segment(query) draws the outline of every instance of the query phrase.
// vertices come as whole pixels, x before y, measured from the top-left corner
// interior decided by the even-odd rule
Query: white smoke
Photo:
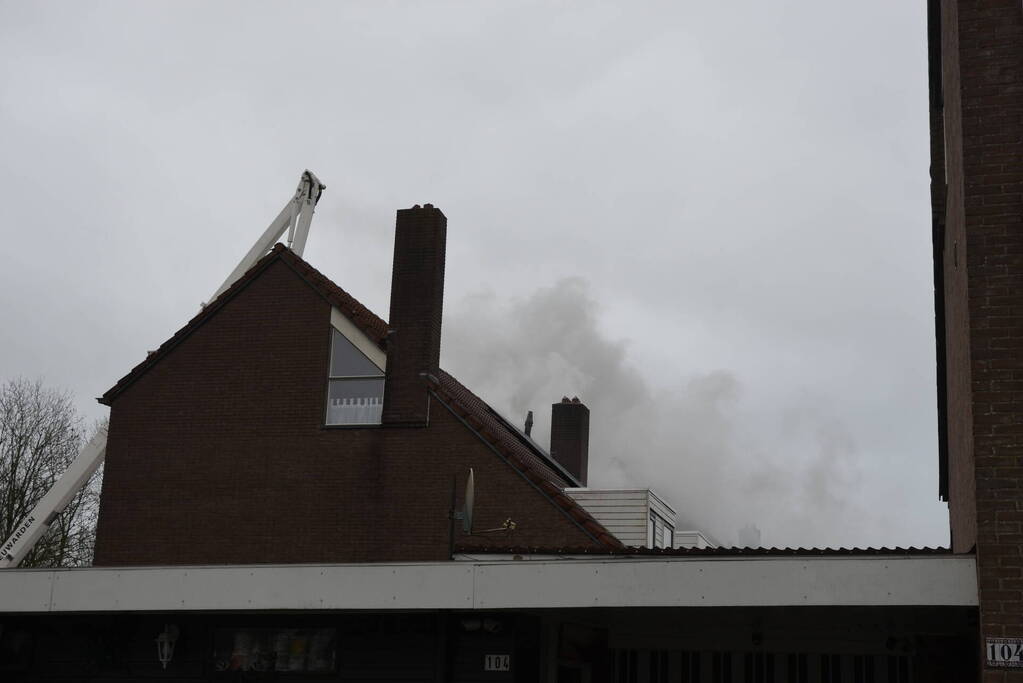
[[[764,546],[822,546],[879,545],[885,542],[886,519],[881,511],[865,509],[858,502],[862,476],[856,441],[840,419],[819,397],[798,395],[783,404],[753,404],[745,398],[743,379],[726,369],[666,377],[632,362],[627,341],[611,339],[600,329],[600,310],[585,281],[574,277],[540,289],[525,299],[503,300],[492,292],[475,293],[450,306],[444,323],[445,367],[514,423],[520,424],[530,408],[535,414],[534,436],[542,445],[549,442],[550,405],[565,396],[578,396],[591,410],[590,464],[589,481],[591,487],[651,487],[673,504],[679,514],[679,528],[698,528],[726,546],[736,543],[735,531],[752,520],[762,529]]]

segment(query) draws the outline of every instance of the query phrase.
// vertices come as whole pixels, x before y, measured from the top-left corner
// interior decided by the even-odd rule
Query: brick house
[[[560,464],[439,366],[446,228],[443,212],[429,205],[398,211],[389,325],[281,244],[99,399],[112,408],[95,558],[96,566],[447,560],[466,534],[451,524],[452,494],[460,508],[470,467],[476,480],[475,529],[495,529],[511,518],[516,527],[504,533],[504,544],[613,550],[623,545],[562,490],[584,483],[587,428],[571,410],[554,409],[554,431],[565,461]]]

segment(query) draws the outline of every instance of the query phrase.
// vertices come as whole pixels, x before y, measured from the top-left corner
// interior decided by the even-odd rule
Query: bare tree
[[[89,431],[75,409],[69,393],[45,387],[40,380],[13,379],[0,386],[0,543],[8,537],[67,468],[85,443]],[[99,470],[56,518],[47,532],[21,562],[21,567],[79,566],[91,564],[99,495]]]

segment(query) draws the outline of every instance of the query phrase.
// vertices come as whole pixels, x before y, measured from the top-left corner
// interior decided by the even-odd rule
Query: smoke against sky
[[[610,339],[600,328],[600,307],[583,279],[569,278],[539,289],[523,299],[505,300],[490,292],[476,292],[458,300],[446,316],[444,343],[446,367],[490,400],[497,410],[521,426],[528,410],[534,410],[534,436],[541,444],[549,443],[550,405],[564,396],[579,396],[591,410],[590,486],[601,487],[651,487],[676,507],[681,528],[697,528],[725,544],[735,543],[737,529],[752,521],[762,529],[764,543],[776,545],[868,545],[880,542],[912,542],[912,529],[898,529],[899,508],[915,501],[894,499],[883,505],[870,505],[877,495],[862,491],[863,468],[878,464],[879,454],[862,453],[841,414],[842,403],[817,400],[796,387],[780,401],[758,404],[747,401],[742,378],[725,368],[687,375],[666,374],[636,366],[626,341]]]
[[[595,484],[651,486],[671,498],[687,520],[731,542],[738,527],[754,520],[770,544],[947,544],[947,511],[938,500],[930,224],[925,6],[920,3],[794,1],[727,3],[664,2],[585,5],[539,2],[366,3],[160,2],[0,3],[0,204],[9,234],[0,281],[0,379],[25,375],[72,391],[90,421],[107,412],[93,400],[193,316],[290,196],[303,168],[311,168],[327,184],[304,256],[382,317],[387,317],[394,210],[431,201],[449,216],[444,363],[453,372],[518,423],[528,407],[546,422],[551,402],[577,393],[593,410]]]

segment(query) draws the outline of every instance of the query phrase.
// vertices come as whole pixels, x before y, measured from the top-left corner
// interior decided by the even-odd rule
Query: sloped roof
[[[515,454],[545,478],[562,486],[575,487],[580,485],[576,478],[559,465],[548,453],[519,431],[508,421],[482,399],[467,388],[442,368],[439,379],[439,388],[443,396],[456,402],[465,407],[479,425],[473,428],[484,427],[495,435],[495,443]]]
[[[301,258],[282,244],[278,243],[268,253],[218,297],[207,305],[155,351],[151,353],[97,400],[107,406],[124,390],[215,314],[222,307],[274,262],[280,260],[291,268],[332,305],[336,307],[343,313],[371,340],[383,350],[388,328],[387,323]]]
[[[436,395],[480,436],[512,467],[518,471],[569,517],[608,550],[622,548],[622,544],[573,499],[562,491],[567,486],[578,486],[578,482],[530,439],[516,429],[481,399],[442,369],[439,380],[431,387]],[[122,392],[198,328],[273,263],[279,260],[287,265],[325,299],[340,311],[377,346],[384,351],[388,324],[307,262],[279,242],[268,253],[218,297],[207,305],[183,327],[99,398],[99,402],[108,405]]]
[[[463,420],[504,459],[524,476],[546,496],[607,550],[618,550],[624,548],[623,544],[601,524],[582,506],[564,491],[564,487],[578,484],[561,472],[555,463],[547,460],[544,453],[519,436],[517,432],[487,404],[449,374],[441,370],[440,375],[432,385],[435,395]]]

